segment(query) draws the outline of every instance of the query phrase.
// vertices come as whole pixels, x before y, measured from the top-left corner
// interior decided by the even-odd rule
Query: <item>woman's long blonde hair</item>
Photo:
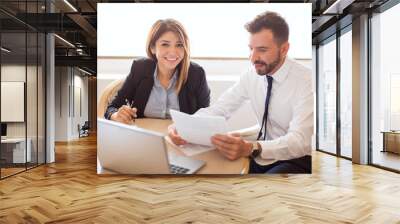
[[[154,23],[147,37],[146,50],[148,57],[154,59],[152,60],[157,61],[156,55],[152,53],[151,49],[155,47],[156,41],[165,33],[170,31],[176,34],[182,42],[184,50],[184,56],[182,60],[177,67],[179,70],[179,74],[177,83],[175,87],[175,91],[176,90],[178,94],[185,82],[186,82],[188,74],[190,63],[190,48],[188,36],[186,31],[181,23],[173,19],[166,19],[162,20],[159,20]]]

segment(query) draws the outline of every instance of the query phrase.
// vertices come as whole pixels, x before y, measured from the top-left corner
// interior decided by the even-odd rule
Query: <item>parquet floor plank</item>
[[[317,223],[400,223],[400,175],[372,167],[353,164],[349,161],[318,152],[313,152],[313,174],[309,175],[225,176],[218,175],[208,176],[194,176],[182,177],[161,175],[157,176],[131,176],[127,175],[109,176],[97,176],[96,171],[96,140],[94,136],[67,143],[56,143],[56,163],[42,166],[0,181],[0,223],[166,223]]]

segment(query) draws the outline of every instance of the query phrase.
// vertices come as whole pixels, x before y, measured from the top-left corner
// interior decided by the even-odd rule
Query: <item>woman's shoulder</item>
[[[140,66],[144,67],[151,66],[155,66],[156,64],[154,60],[150,58],[144,57],[139,57],[141,58],[137,58],[133,60],[132,66]]]
[[[200,75],[205,75],[205,71],[204,71],[203,67],[196,63],[192,61],[190,61],[189,72],[190,73],[200,73]]]
[[[144,58],[137,58],[133,60],[131,68],[130,74],[132,77],[136,77],[137,79],[141,79],[147,77],[152,77],[153,74],[155,69],[156,65],[155,61],[153,59],[142,57]]]
[[[190,68],[197,69],[203,69],[202,66],[201,67],[198,63],[191,61],[190,62]]]
[[[187,79],[187,83],[190,87],[195,89],[199,87],[206,79],[206,74],[204,69],[203,68],[203,67],[196,63],[191,61],[190,63],[188,75]]]

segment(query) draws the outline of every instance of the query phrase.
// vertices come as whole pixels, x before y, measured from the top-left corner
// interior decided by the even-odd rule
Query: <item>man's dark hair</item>
[[[273,33],[275,41],[279,44],[281,44],[287,41],[288,41],[289,32],[289,28],[288,25],[284,19],[277,13],[267,11],[263,13],[256,16],[257,17],[245,25],[245,29],[252,34],[259,32],[263,29],[269,29]]]

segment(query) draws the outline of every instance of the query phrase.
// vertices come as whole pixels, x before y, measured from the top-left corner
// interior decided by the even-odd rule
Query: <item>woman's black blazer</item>
[[[156,63],[154,60],[147,58],[142,58],[133,61],[130,73],[127,77],[120,90],[118,91],[116,96],[108,106],[104,115],[106,119],[110,119],[111,115],[118,110],[121,106],[126,104],[125,98],[130,102],[134,101],[133,106],[137,108],[137,114],[138,118],[144,118],[144,110],[154,84],[154,72],[156,67]],[[190,114],[194,113],[201,108],[208,107],[210,103],[210,90],[207,83],[205,73],[202,67],[195,63],[191,62],[190,63],[187,80],[185,84],[184,83],[178,95],[179,101],[180,111]]]

